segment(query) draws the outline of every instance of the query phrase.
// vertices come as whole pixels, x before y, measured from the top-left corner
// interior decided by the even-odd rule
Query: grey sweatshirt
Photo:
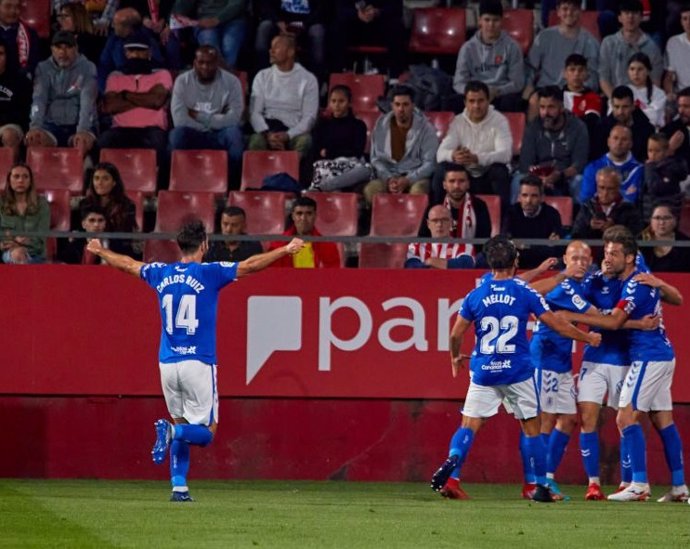
[[[623,39],[622,30],[604,38],[601,45],[600,54],[600,78],[608,82],[614,86],[625,85],[629,83],[628,72],[628,62],[633,53],[642,52],[649,56],[652,66],[651,77],[653,81],[660,82],[663,69],[663,60],[661,52],[658,46],[646,33],[642,33],[636,44],[631,45]]]
[[[566,122],[564,127],[560,132],[556,133],[545,131],[539,118],[538,118],[527,125],[523,139],[520,155],[519,172],[526,174],[531,166],[552,162],[557,170],[562,171],[571,166],[575,166],[579,174],[581,174],[588,160],[589,148],[589,139],[586,124],[566,111]]]

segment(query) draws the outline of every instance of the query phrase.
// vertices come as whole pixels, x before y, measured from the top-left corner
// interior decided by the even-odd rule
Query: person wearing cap
[[[78,148],[84,156],[90,151],[95,142],[95,129],[97,122],[97,101],[96,66],[78,51],[75,35],[67,31],[59,31],[53,37],[51,44],[51,57],[38,64],[34,80],[34,87],[29,130],[26,136],[26,145],[47,147],[54,146],[66,147],[71,146]]]
[[[453,83],[454,90],[461,95],[465,95],[465,87],[469,81],[480,81],[488,86],[492,103],[499,111],[523,112],[524,107],[521,95],[524,84],[524,67],[523,56],[519,46],[502,28],[503,8],[500,0],[481,0],[479,7],[479,28],[472,38],[463,44],[458,55]]]
[[[156,150],[159,179],[159,186],[166,186],[168,171],[168,107],[174,80],[167,69],[153,69],[150,46],[143,35],[135,32],[124,40],[126,63],[121,71],[115,71],[108,76],[105,93],[102,104],[102,113],[114,116],[112,126],[100,136],[98,142],[100,148],[147,148]]]
[[[32,75],[40,59],[40,49],[39,38],[35,30],[20,19],[22,0],[0,0],[0,38],[6,44],[7,66],[9,70],[20,70],[27,74]]]

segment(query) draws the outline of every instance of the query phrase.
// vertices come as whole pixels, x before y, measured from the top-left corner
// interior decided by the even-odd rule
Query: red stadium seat
[[[324,192],[310,192],[305,195],[317,202],[317,208],[316,227],[321,234],[328,236],[353,236],[357,234],[359,210],[358,209],[358,202],[359,198],[356,193]]]
[[[172,263],[179,261],[181,257],[181,252],[176,242],[171,240],[147,240],[144,244],[143,260],[147,263],[155,262]]]
[[[109,162],[115,165],[120,173],[126,190],[139,191],[148,196],[154,195],[156,191],[157,175],[156,152],[154,149],[123,149],[103,148],[100,153],[100,162]]]
[[[32,169],[37,189],[41,190],[54,189],[67,189],[74,195],[82,195],[84,177],[83,172],[83,160],[79,150],[75,148],[41,147],[28,147],[26,155],[27,163]]]
[[[365,148],[365,153],[369,155],[371,148],[371,134],[376,123],[376,122],[381,115],[381,113],[377,111],[361,111],[356,113],[356,117],[360,119],[364,122],[367,127],[367,138]]]
[[[50,229],[57,231],[69,231],[71,227],[71,214],[70,191],[66,189],[55,189],[53,190],[47,190],[42,193],[50,205]],[[55,260],[57,249],[57,238],[46,238],[46,256],[49,261]]]
[[[462,45],[465,41],[466,31],[466,16],[465,9],[457,8],[419,8],[414,10],[414,17],[409,45],[409,52],[437,55],[457,55]]]
[[[527,55],[534,38],[534,10],[526,9],[505,10],[502,26],[508,35],[515,40],[520,47],[523,55]]]
[[[215,193],[207,192],[192,192],[158,191],[158,197],[157,214],[154,232],[177,232],[185,222],[193,218],[201,219],[210,234],[214,231],[216,204]]]
[[[139,231],[143,231],[144,217],[144,193],[140,191],[135,191],[126,189],[125,193],[127,197],[131,199],[135,205],[135,217],[137,225]]]
[[[370,236],[417,236],[428,202],[428,195],[420,195],[379,193],[374,195],[372,203],[371,225]]]
[[[408,245],[405,243],[394,243],[390,244],[384,243],[367,243],[365,242],[361,244],[359,256],[359,268],[403,268],[406,258]]]
[[[555,208],[559,213],[561,218],[561,222],[564,227],[571,227],[573,220],[573,199],[568,196],[545,196],[544,199],[545,203]]]
[[[599,30],[598,21],[599,11],[585,11],[581,11],[580,23],[582,27],[587,30],[600,42],[601,38]],[[551,11],[549,14],[548,24],[550,26],[559,25],[559,20],[556,11]]]
[[[50,35],[50,26],[51,0],[23,0],[21,7],[21,19],[34,29],[40,37],[47,39]]]
[[[491,221],[491,237],[500,234],[501,230],[502,219],[500,197],[497,195],[490,195],[478,194],[477,197],[481,199],[486,203],[489,213]]]
[[[248,95],[249,91],[249,84],[248,73],[245,71],[241,71],[233,69],[231,71],[233,75],[235,75],[240,81],[242,87],[243,95],[245,99],[245,105],[246,103],[246,99]]]
[[[520,152],[525,129],[526,121],[524,113],[506,112],[502,113],[508,120],[513,141],[513,156],[517,156]]]
[[[7,181],[7,177],[11,168],[14,164],[14,156],[13,152],[10,148],[6,147],[0,147],[0,191],[4,189]]]
[[[455,116],[455,113],[451,111],[428,111],[424,113],[435,128],[437,136],[440,142],[445,136],[452,121]]]
[[[228,189],[228,173],[227,152],[219,150],[174,150],[172,154],[169,190],[187,192],[212,192],[218,195],[224,195]]]
[[[280,234],[285,230],[286,210],[286,203],[291,194],[273,191],[230,191],[228,198],[228,205],[241,207],[245,211],[247,224],[246,229],[248,234]]]
[[[690,200],[685,200],[682,205],[678,229],[681,232],[686,235],[690,235]]]
[[[350,73],[331,73],[329,80],[329,89],[336,85],[346,85],[352,90],[352,108],[355,113],[363,111],[374,111],[378,112],[377,100],[385,94],[385,83],[384,76],[379,74],[365,75]]]
[[[284,172],[299,180],[299,153],[295,151],[245,151],[243,155],[243,161],[241,183],[240,190],[245,190],[249,188],[256,189],[260,189],[263,184],[263,180],[266,176]]]

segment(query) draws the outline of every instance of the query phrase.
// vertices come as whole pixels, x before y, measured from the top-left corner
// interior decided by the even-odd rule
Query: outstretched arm
[[[530,283],[533,279],[547,271],[557,265],[559,259],[555,258],[549,258],[543,261],[540,265],[535,268],[531,270],[526,271],[516,276],[526,282]]]
[[[106,261],[107,264],[117,269],[133,275],[139,277],[142,268],[145,264],[125,255],[119,254],[103,247],[99,239],[91,239],[88,243],[86,249],[95,255]]]
[[[561,335],[568,338],[584,342],[595,347],[599,346],[601,339],[601,334],[594,332],[584,332],[551,311],[547,311],[539,316],[539,320],[543,322]],[[580,316],[589,316],[587,315],[577,315]]]
[[[582,323],[591,326],[611,330],[616,330],[621,328],[628,319],[628,314],[623,310],[615,307],[609,315],[593,314],[583,314],[564,311],[559,311],[558,316],[569,322],[573,322]]]
[[[287,255],[293,255],[299,252],[304,247],[304,241],[298,238],[294,238],[286,245],[264,253],[251,256],[247,259],[242,261],[238,264],[237,273],[238,278],[264,269],[279,259]]]
[[[453,377],[457,377],[459,369],[462,365],[464,359],[469,358],[469,356],[461,353],[461,347],[464,336],[464,334],[471,324],[471,322],[458,315],[450,334],[450,349],[452,372]]]
[[[682,305],[683,301],[683,297],[678,289],[650,273],[639,273],[634,277],[634,281],[659,289],[662,301],[674,305]]]

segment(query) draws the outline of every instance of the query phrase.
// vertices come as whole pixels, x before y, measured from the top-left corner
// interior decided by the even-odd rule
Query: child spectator
[[[632,89],[636,105],[643,111],[650,121],[657,129],[665,125],[665,117],[666,95],[661,89],[653,84],[651,77],[652,66],[649,58],[645,53],[639,52],[631,56],[628,63],[628,77],[631,82],[627,85]]]
[[[563,89],[564,95],[564,107],[574,115],[584,121],[587,126],[591,142],[594,129],[600,120],[602,113],[602,97],[585,84],[588,78],[587,60],[582,54],[571,54],[566,59],[563,75],[566,82]]]
[[[80,237],[70,238],[66,241],[62,238],[58,245],[58,258],[62,261],[69,264],[102,264],[101,259],[87,250],[86,251],[87,239],[82,236]],[[100,233],[106,231],[106,214],[104,209],[98,204],[94,202],[86,203],[80,210],[81,224],[81,229],[80,234],[87,233]]]
[[[663,200],[674,207],[674,215],[678,216],[682,205],[683,195],[680,188],[680,183],[688,176],[688,170],[686,162],[672,155],[669,146],[669,140],[664,134],[656,133],[648,139],[648,159],[645,165],[644,184],[642,196],[643,220],[648,221],[652,213],[653,204]]]

